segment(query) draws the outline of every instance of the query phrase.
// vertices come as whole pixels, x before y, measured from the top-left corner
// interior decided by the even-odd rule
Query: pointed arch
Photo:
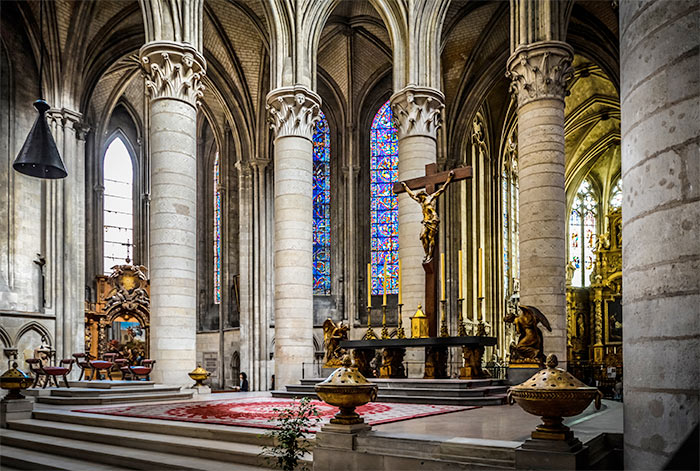
[[[40,336],[44,338],[48,345],[50,346],[54,345],[53,339],[50,333],[47,328],[43,325],[36,321],[30,321],[22,326],[18,331],[15,336],[14,345],[17,345],[21,339],[27,332],[32,331],[37,332]]]

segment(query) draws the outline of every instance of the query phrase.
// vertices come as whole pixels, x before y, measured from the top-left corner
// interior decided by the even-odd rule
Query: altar
[[[339,343],[340,348],[353,350],[355,365],[364,376],[369,377],[375,376],[370,366],[370,362],[375,356],[377,349],[382,349],[382,363],[379,370],[381,378],[407,378],[403,362],[406,348],[425,348],[425,360],[424,379],[448,379],[447,367],[448,347],[461,347],[465,365],[460,368],[460,379],[475,379],[486,378],[490,375],[481,368],[483,354],[485,347],[496,345],[496,337],[478,336],[458,336],[456,337],[396,338],[382,339],[344,340]]]

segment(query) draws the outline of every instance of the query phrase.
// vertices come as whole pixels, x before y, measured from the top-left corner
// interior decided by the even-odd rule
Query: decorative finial
[[[558,359],[556,355],[554,354],[549,354],[547,357],[546,362],[546,366],[549,368],[553,368],[557,367],[558,363]]]

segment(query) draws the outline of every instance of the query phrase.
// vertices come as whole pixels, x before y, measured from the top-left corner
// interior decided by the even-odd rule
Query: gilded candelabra
[[[382,303],[382,315],[383,313],[382,321],[381,339],[386,339],[390,338],[387,327],[386,326],[386,312],[387,306],[385,302],[383,305]]]
[[[483,304],[484,300],[484,296],[478,298],[478,306],[479,318],[479,322],[476,328],[476,336],[486,336],[486,330],[484,322],[484,315],[482,309]]]
[[[373,330],[371,326],[371,306],[368,306],[367,309],[368,318],[367,321],[367,330],[363,338],[363,339],[368,340],[373,340],[377,339],[377,337]]]
[[[441,320],[440,337],[449,337],[449,333],[447,325],[446,316],[446,307],[447,301],[448,300],[444,299],[440,301],[441,305]]]
[[[465,325],[463,317],[463,306],[464,298],[460,298],[457,300],[458,304],[458,314],[459,312],[458,321],[458,336],[462,337],[463,336],[467,336],[466,326]]]
[[[404,329],[402,325],[402,308],[403,304],[398,304],[398,326],[396,332],[396,338],[400,339],[404,339],[406,338]]]

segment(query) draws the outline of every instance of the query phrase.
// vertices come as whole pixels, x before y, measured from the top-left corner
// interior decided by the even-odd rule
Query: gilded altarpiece
[[[604,386],[614,384],[615,378],[622,374],[622,333],[623,323],[621,299],[622,295],[622,268],[621,211],[618,207],[607,215],[607,232],[598,236],[595,252],[595,267],[590,276],[590,287],[582,288],[567,286],[567,306],[569,365],[570,370],[582,378],[597,380],[599,385]]]
[[[102,358],[103,353],[118,353],[120,357],[129,359],[133,364],[139,363],[139,359],[148,358],[150,334],[150,283],[146,275],[147,269],[143,266],[129,264],[127,259],[127,264],[114,266],[109,276],[99,274],[96,278],[96,303],[86,302],[85,321],[85,348],[94,358]]]

